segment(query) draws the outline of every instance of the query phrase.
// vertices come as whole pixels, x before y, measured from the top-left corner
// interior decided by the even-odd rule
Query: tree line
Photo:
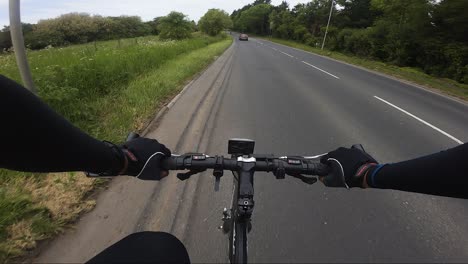
[[[297,41],[315,47],[320,47],[324,36],[330,10],[332,8],[332,16],[325,47],[330,50],[342,52],[362,57],[374,59],[401,66],[416,67],[427,73],[435,76],[451,78],[463,83],[468,83],[468,0],[410,0],[335,0],[332,7],[332,0],[313,0],[304,4],[298,4],[291,8],[285,1],[276,6],[271,4],[271,0],[257,0],[252,3],[234,11],[231,16],[235,30],[261,35]]]
[[[217,9],[210,9],[200,20],[198,25],[192,20],[190,21],[185,14],[174,11],[165,16],[159,17],[155,17],[152,21],[143,22],[141,18],[137,16],[129,16],[107,17],[96,15],[90,15],[86,13],[71,13],[62,15],[56,18],[41,20],[36,24],[22,24],[23,32],[25,40],[25,45],[30,49],[41,49],[50,46],[64,46],[72,44],[80,44],[89,42],[125,38],[130,38],[151,35],[159,35],[159,39],[180,39],[189,38],[192,32],[199,30],[210,35],[217,35],[223,30],[232,26],[232,22],[230,16],[224,11]],[[8,50],[12,46],[9,27],[5,27],[0,32],[0,52]]]

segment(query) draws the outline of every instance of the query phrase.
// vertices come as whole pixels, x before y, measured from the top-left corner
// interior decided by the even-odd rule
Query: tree
[[[379,14],[379,11],[371,8],[371,0],[355,0],[351,1],[347,0],[338,0],[337,3],[344,8],[338,12],[336,23],[340,28],[366,28],[372,25],[375,20]]]
[[[236,28],[242,30],[240,31],[245,31],[250,32],[261,35],[265,35],[269,33],[269,17],[272,7],[270,4],[259,4],[253,6],[246,10],[241,12],[238,20],[237,21]]]
[[[444,38],[463,42],[468,43],[467,24],[468,26],[468,1],[464,0],[442,0],[439,4],[435,6],[434,11],[433,22],[437,29],[439,36]]]
[[[115,37],[113,38],[126,38],[137,37],[146,35],[151,34],[151,29],[148,24],[143,23],[140,17],[136,16],[120,16],[118,17],[109,17],[116,23],[112,23],[113,28],[111,30]]]
[[[38,49],[43,48],[49,45],[55,46],[59,46],[71,44],[82,43],[99,40],[106,40],[120,38],[128,38],[141,36],[151,34],[151,27],[141,21],[141,17],[135,16],[105,17],[96,15],[94,16],[84,13],[69,13],[53,19],[41,20],[34,26],[31,34],[25,34],[25,41],[28,46],[33,49]]]
[[[146,22],[150,27],[151,29],[151,33],[155,35],[158,35],[159,33],[158,27],[160,23],[160,21],[162,17],[155,17],[153,20]]]
[[[0,52],[1,52],[10,48],[11,46],[12,48],[12,43],[10,33],[10,27],[8,26],[4,26],[4,27],[0,32]],[[26,23],[22,23],[22,31],[24,35],[26,35],[30,33],[33,29],[33,25],[31,24]]]
[[[159,36],[162,39],[175,39],[175,40],[187,38],[191,37],[192,30],[192,26],[190,22],[184,14],[176,11],[173,11],[166,16],[161,18],[159,22],[158,28],[160,32]]]
[[[296,18],[296,22],[301,25],[305,26],[314,37],[322,36],[321,28],[326,26],[328,19],[330,8],[330,1],[326,0],[316,0],[303,4],[299,4],[294,7],[292,11]],[[332,14],[336,14],[336,10],[334,10]],[[331,19],[334,21],[336,19]]]
[[[219,9],[209,9],[200,19],[198,24],[201,31],[212,36],[219,34],[223,29],[232,28],[232,21],[227,12]]]

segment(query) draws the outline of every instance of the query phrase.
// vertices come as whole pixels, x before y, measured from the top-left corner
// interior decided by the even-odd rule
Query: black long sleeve
[[[0,111],[2,124],[0,130],[0,167],[14,170],[40,172],[81,171],[104,172],[121,166],[119,158],[106,144],[91,137],[74,126],[50,108],[37,97],[20,85],[0,74]]]
[[[437,153],[398,163],[384,165],[374,175],[370,175],[367,179],[368,184],[374,188],[391,189],[414,192],[461,198],[468,198],[468,143]]]

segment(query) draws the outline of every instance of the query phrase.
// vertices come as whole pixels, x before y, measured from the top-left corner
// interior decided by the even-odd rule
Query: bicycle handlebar
[[[308,175],[317,175],[319,176],[328,175],[329,169],[327,165],[307,159],[303,157],[275,157],[271,155],[255,155],[248,157],[226,158],[222,156],[217,156],[211,157],[204,154],[185,154],[180,156],[173,156],[163,160],[162,167],[167,170],[191,170],[187,173],[178,174],[178,178],[182,180],[188,178],[192,175],[208,169],[215,169],[214,174],[225,170],[236,171],[240,170],[243,163],[254,163],[253,171],[273,172],[276,177],[280,179],[284,178],[286,174],[291,176]]]
[[[189,170],[189,172],[183,173],[178,173],[177,177],[181,180],[185,180],[193,175],[208,169],[213,169],[213,175],[219,180],[225,170],[235,171],[239,172],[244,164],[249,163],[254,163],[251,171],[273,172],[277,179],[284,179],[286,174],[300,179],[304,182],[310,184],[315,182],[317,178],[309,178],[303,175],[307,175],[325,176],[329,173],[330,169],[327,165],[314,161],[309,158],[298,156],[287,157],[289,156],[276,157],[273,155],[260,155],[256,154],[247,156],[240,156],[233,158],[226,158],[222,156],[217,156],[211,157],[205,154],[193,153],[189,153],[181,155],[173,155],[162,160],[162,168],[166,170]],[[127,141],[139,137],[138,134],[132,132],[127,136]]]

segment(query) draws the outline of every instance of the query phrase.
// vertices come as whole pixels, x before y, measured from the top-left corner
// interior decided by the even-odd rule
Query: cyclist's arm
[[[429,194],[462,198],[468,198],[468,143],[437,153],[410,160],[392,164],[379,165],[373,171],[369,171],[366,182],[371,187],[376,188],[391,189]]]
[[[122,166],[122,162],[110,147],[104,143],[91,137],[74,126],[50,108],[37,97],[17,83],[5,77],[0,74],[0,109],[2,125],[0,131],[1,148],[0,153],[0,168],[4,168],[16,170],[42,172],[75,171],[82,171],[103,172],[111,170],[117,170]]]

